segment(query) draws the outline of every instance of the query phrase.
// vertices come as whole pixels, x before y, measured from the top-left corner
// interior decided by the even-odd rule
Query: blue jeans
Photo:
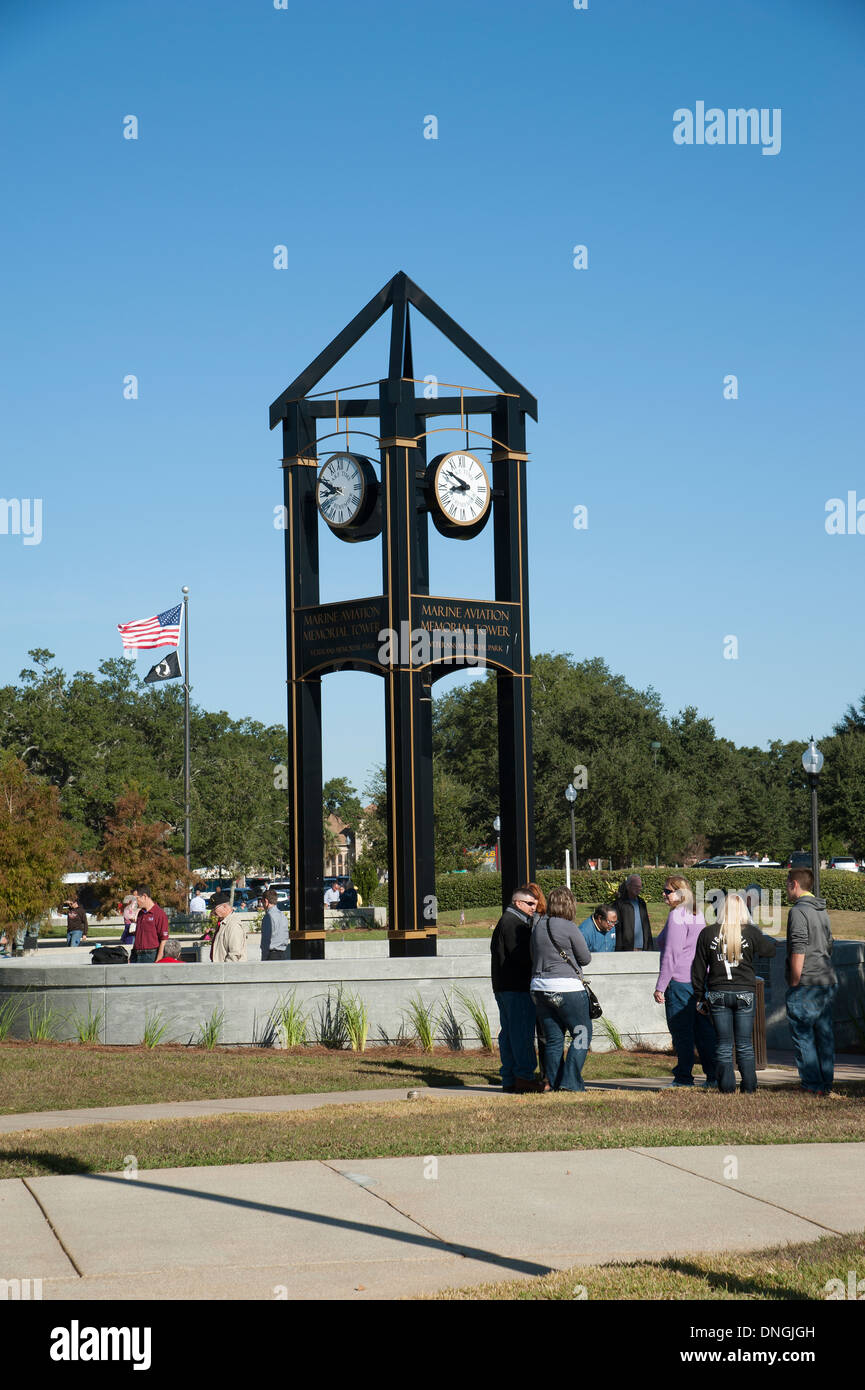
[[[716,1076],[716,1040],[714,1031],[708,1019],[696,1012],[694,990],[690,983],[671,980],[665,992],[665,1009],[667,1022],[677,1056],[677,1063],[673,1070],[674,1080],[681,1085],[693,1085],[693,1068],[695,1043],[707,1081],[714,1083]]]
[[[80,943],[83,933],[82,929],[75,929],[67,932],[67,946],[72,947],[77,947]]]
[[[801,1084],[807,1091],[831,1091],[834,1079],[834,1057],[835,1049],[832,1006],[838,986],[800,986],[788,988],[786,992],[786,1008]]]
[[[546,1078],[553,1090],[580,1091],[586,1090],[581,1073],[592,1036],[592,1026],[587,995],[584,989],[559,993],[535,992],[531,995],[544,1038],[544,1062]],[[572,1039],[566,1058],[564,1054],[565,1034],[570,1034]]]
[[[536,1068],[535,1039],[535,1009],[528,991],[507,991],[494,994],[500,1015],[500,1031],[498,1040],[500,1056],[502,1085],[507,1087],[513,1086],[516,1079],[531,1080],[534,1076]]]
[[[717,1067],[719,1092],[732,1094],[736,1088],[733,1064],[733,1048],[735,1042],[736,1060],[741,1078],[741,1092],[751,1093],[757,1090],[757,1080],[753,1039],[755,1007],[755,991],[707,991],[706,997],[717,1036]]]
[[[154,963],[156,959],[158,948],[153,948],[144,950],[133,950],[131,954],[130,963]]]

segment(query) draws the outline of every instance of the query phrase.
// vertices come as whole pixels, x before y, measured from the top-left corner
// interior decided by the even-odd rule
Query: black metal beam
[[[385,674],[386,760],[390,820],[388,841],[389,949],[391,956],[435,954],[435,936],[426,933],[436,922],[433,838],[432,721],[428,674],[413,669],[404,652]],[[388,625],[398,634],[411,625],[413,592],[428,592],[427,517],[418,511],[418,490],[422,485],[425,457],[423,450],[403,442],[413,439],[416,428],[414,385],[399,378],[381,381],[381,427],[385,440],[382,449],[383,528],[382,533],[383,590],[388,602]]]
[[[390,306],[394,306],[391,334],[389,376],[393,379],[404,374],[406,335],[406,312],[400,307],[411,303],[462,353],[503,391],[516,396],[522,410],[537,420],[537,401],[522,385],[428,295],[400,270],[285,390],[270,407],[270,428],[274,427],[285,415],[289,403],[309,394],[318,383],[379,319]]]
[[[355,317],[301,373],[290,384],[270,406],[270,426],[271,430],[284,417],[289,403],[307,395],[336,363],[348,352],[381,317],[392,302],[395,287],[400,278],[405,279],[404,273],[399,271],[367,304]]]
[[[404,365],[406,338],[406,325],[407,307],[405,287],[407,278],[401,271],[391,283],[391,293],[392,311],[388,379],[396,380],[404,375]]]
[[[440,415],[460,415],[460,396],[429,398],[417,397],[415,414],[422,417]],[[354,399],[339,397],[339,417],[378,417],[380,411],[379,399],[359,398]],[[466,395],[462,401],[464,414],[490,414],[501,407],[502,399],[500,395]],[[313,400],[306,402],[307,413],[314,418],[336,418],[336,402],[331,399]]]
[[[411,280],[406,278],[406,292],[408,300],[468,358],[503,391],[519,397],[520,407],[537,420],[537,400],[516,379],[433,300]]]
[[[512,457],[500,456],[493,464],[495,598],[520,604],[520,669],[516,674],[497,672],[498,741],[501,840],[502,904],[506,906],[516,888],[535,877],[528,571],[526,500],[525,425],[525,416],[513,398],[503,398],[500,409],[491,416],[491,434],[505,445]]]
[[[285,501],[288,737],[288,794],[291,878],[291,920],[292,956],[303,959],[323,959],[323,865],[321,679],[303,678],[297,609],[319,602],[318,516],[315,493],[317,469],[309,463],[288,462],[283,468]],[[302,403],[289,404],[282,433],[286,459],[316,456],[316,427]],[[308,932],[316,932],[318,937],[308,938]]]

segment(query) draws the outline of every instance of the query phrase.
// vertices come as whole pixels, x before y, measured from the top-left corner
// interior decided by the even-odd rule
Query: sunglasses
[[[670,895],[676,891],[670,888],[665,887],[662,891],[664,896]]]

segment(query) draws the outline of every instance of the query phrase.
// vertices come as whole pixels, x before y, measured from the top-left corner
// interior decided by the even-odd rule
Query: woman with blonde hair
[[[698,939],[706,924],[702,914],[695,913],[693,892],[687,880],[677,874],[667,877],[663,891],[665,901],[670,909],[665,926],[657,941],[661,951],[660,968],[654,994],[655,1002],[665,1004],[666,1017],[677,1059],[673,1072],[673,1086],[690,1087],[694,1085],[693,1072],[695,1043],[705,1075],[705,1086],[712,1089],[716,1083],[716,1041],[714,1031],[705,1017],[697,1014],[695,993],[691,979],[693,962]]]
[[[775,955],[777,943],[753,925],[746,903],[740,894],[728,892],[717,926],[704,928],[697,940],[692,970],[692,979],[698,1016],[710,1013],[717,1037],[718,1088],[723,1093],[735,1093],[735,1075],[733,1065],[733,1049],[735,1044],[736,1062],[740,1073],[742,1093],[752,1093],[758,1089],[753,1042],[756,978],[753,963],[757,957],[769,958]]]

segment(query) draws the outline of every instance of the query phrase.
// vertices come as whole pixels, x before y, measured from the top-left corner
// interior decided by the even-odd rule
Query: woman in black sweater
[[[742,1093],[753,1093],[757,1088],[753,1035],[756,983],[753,961],[758,957],[769,958],[776,954],[776,942],[760,931],[752,922],[744,898],[733,892],[727,894],[719,923],[715,926],[707,926],[699,933],[692,969],[692,982],[698,1012],[710,1013],[717,1035],[717,1066],[718,1088],[723,1094],[735,1092],[733,1049],[735,1043],[737,1065],[740,1072]]]

